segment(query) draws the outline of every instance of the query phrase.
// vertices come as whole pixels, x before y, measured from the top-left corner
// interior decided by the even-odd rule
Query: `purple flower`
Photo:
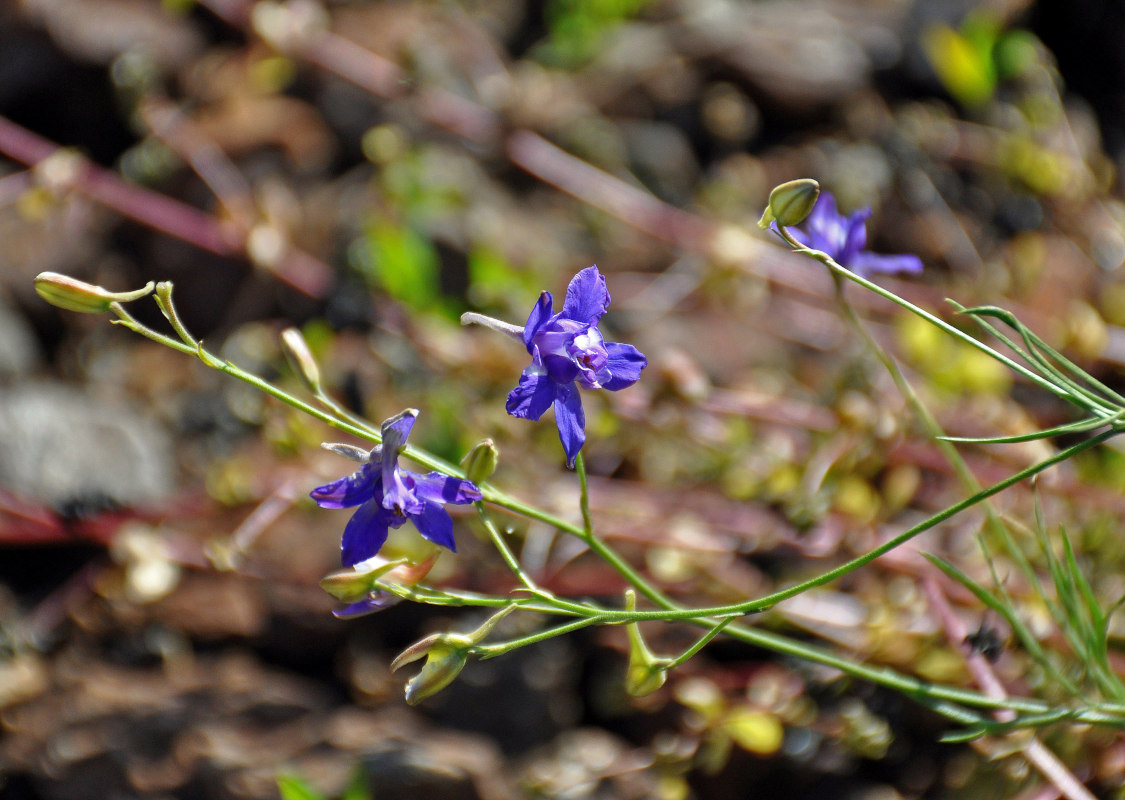
[[[552,314],[553,298],[549,292],[543,292],[532,310],[521,337],[532,358],[532,364],[523,371],[518,385],[508,396],[506,410],[514,416],[537,421],[553,403],[559,433],[567,458],[568,466],[572,466],[585,440],[584,415],[578,388],[620,390],[636,382],[648,360],[632,345],[604,341],[597,325],[611,302],[605,279],[594,265],[581,271],[570,281],[562,310]]]
[[[405,444],[419,411],[409,409],[383,422],[382,444],[375,447],[356,473],[312,490],[311,496],[319,506],[326,508],[359,507],[346,526],[342,539],[342,564],[350,567],[374,556],[386,541],[390,528],[398,528],[409,519],[425,539],[456,552],[451,519],[443,507],[446,503],[467,504],[482,498],[481,492],[472,482],[433,472],[423,475],[398,468],[398,453]]]
[[[835,200],[831,193],[824,191],[820,196],[804,224],[805,230],[793,229],[789,231],[801,244],[828,254],[839,264],[864,278],[873,274],[918,273],[924,269],[921,260],[913,255],[880,255],[864,251],[866,243],[866,221],[872,214],[871,208],[861,209],[846,217],[838,214]]]

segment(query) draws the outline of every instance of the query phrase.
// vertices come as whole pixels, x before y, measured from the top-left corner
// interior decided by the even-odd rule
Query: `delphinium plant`
[[[1125,688],[1109,662],[1107,645],[1109,609],[1101,607],[1064,536],[1053,543],[1041,518],[1033,525],[1050,567],[1051,586],[1045,587],[1020,550],[1012,524],[989,509],[988,499],[1125,431],[1125,399],[1051,348],[1011,314],[997,307],[956,308],[983,331],[976,337],[879,285],[873,278],[886,273],[918,273],[923,265],[914,255],[875,255],[866,249],[866,211],[839,215],[833,198],[810,179],[777,186],[760,223],[795,252],[822,264],[835,280],[840,311],[884,365],[965,486],[965,497],[840,565],[773,593],[716,606],[689,606],[675,600],[601,537],[590,507],[584,448],[587,439],[582,392],[626,390],[644,377],[647,357],[630,344],[606,341],[598,325],[612,304],[606,277],[593,265],[575,274],[557,311],[551,292],[541,293],[523,326],[467,312],[461,322],[505,334],[531,357],[507,398],[506,412],[534,424],[551,410],[562,447],[561,460],[573,471],[579,492],[578,524],[557,516],[530,499],[517,499],[491,481],[499,457],[496,442],[482,439],[457,466],[407,442],[414,425],[425,425],[425,410],[407,409],[376,425],[347,412],[324,388],[316,362],[297,330],[286,331],[281,342],[312,396],[304,400],[213,354],[187,330],[177,312],[170,283],[151,284],[138,291],[117,293],[53,273],[40,274],[35,285],[42,298],[67,310],[112,314],[114,323],[195,358],[367,444],[325,443],[326,449],[359,465],[349,474],[310,491],[314,501],[327,509],[354,509],[343,528],[340,569],[324,578],[322,586],[341,602],[338,617],[379,612],[399,602],[480,608],[490,614],[474,631],[433,633],[400,653],[391,668],[422,660],[422,669],[406,683],[406,700],[415,704],[447,687],[472,659],[488,659],[590,626],[627,626],[630,655],[621,672],[625,690],[640,697],[661,688],[667,676],[719,636],[816,663],[902,693],[950,720],[953,738],[973,738],[1060,723],[1125,727]],[[754,625],[755,616],[786,600],[842,578],[923,533],[975,506],[984,506],[992,542],[1005,547],[1065,630],[1079,670],[1047,654],[1000,580],[987,587],[947,560],[931,560],[1007,623],[1017,641],[1062,691],[1048,700],[932,682]],[[996,444],[1069,436],[1049,457],[982,488],[892,359],[871,337],[847,300],[847,283],[875,293],[1022,376],[1030,385],[1063,399],[1076,410],[1077,420],[1039,433],[971,441]],[[576,539],[621,576],[628,587],[618,603],[560,596],[540,585],[523,565],[492,515],[496,509],[540,522]],[[486,594],[426,582],[438,552],[457,550],[456,527],[445,506],[472,504],[479,528],[518,584],[509,594]],[[680,652],[657,654],[645,642],[638,623],[655,621],[690,626],[699,632]],[[420,558],[387,558],[379,554],[390,530],[408,525],[432,545]],[[1066,794],[1080,798],[1084,791],[1048,752],[1028,744],[1024,754]],[[173,330],[170,336],[141,323],[126,307],[151,295]],[[549,621],[536,629],[503,639],[505,617],[527,612]],[[982,631],[969,643],[987,655],[992,647]],[[399,460],[421,464],[422,472],[405,468]]]

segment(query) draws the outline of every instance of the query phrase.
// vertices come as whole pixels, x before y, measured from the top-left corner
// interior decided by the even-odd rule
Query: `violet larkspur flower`
[[[804,224],[804,230],[794,228],[789,230],[790,234],[803,245],[826,253],[839,264],[864,278],[873,274],[918,273],[924,269],[921,260],[912,254],[880,255],[866,251],[866,221],[872,214],[871,208],[860,209],[845,217],[838,213],[835,200],[831,193],[823,191]]]
[[[508,414],[537,421],[553,405],[560,438],[567,457],[568,466],[572,466],[585,440],[583,408],[578,388],[618,391],[636,383],[648,360],[632,345],[604,341],[597,325],[611,302],[605,279],[594,265],[581,271],[570,282],[562,309],[552,314],[553,298],[549,292],[543,292],[532,310],[522,333],[522,339],[532,358],[532,364],[523,371],[517,387],[510,392],[506,405]]]
[[[387,539],[390,528],[398,528],[409,519],[425,539],[455,552],[456,548],[450,517],[443,504],[467,504],[482,498],[481,492],[473,482],[433,472],[423,475],[398,467],[398,452],[404,446],[419,411],[409,409],[383,422],[382,444],[375,447],[356,473],[312,490],[311,496],[322,508],[358,507],[345,528],[342,539],[342,564],[350,567],[374,557]]]

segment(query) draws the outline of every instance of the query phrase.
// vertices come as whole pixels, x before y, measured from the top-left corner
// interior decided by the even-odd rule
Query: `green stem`
[[[981,492],[982,487],[954,444],[946,438],[944,430],[917,394],[894,359],[872,336],[844,295],[842,282],[838,273],[832,272],[836,286],[836,300],[845,318],[888,372],[897,388],[925,429],[927,433],[954,471],[962,485],[967,491],[975,494]],[[991,503],[985,502],[983,506],[988,529],[1004,543],[1006,549],[1025,574],[1030,574],[1032,568],[1008,528],[997,514]]]
[[[508,569],[515,575],[531,595],[562,610],[582,614],[600,611],[596,606],[563,600],[538,585],[526,572],[505,541],[488,514],[483,503],[478,501],[473,504],[481,522]]]
[[[487,484],[481,487],[486,502],[582,538],[596,553],[661,610],[629,612],[601,609],[593,604],[578,604],[545,597],[519,599],[395,586],[382,587],[407,599],[446,605],[471,605],[500,608],[515,604],[524,610],[548,614],[578,616],[571,622],[503,644],[505,651],[600,623],[609,624],[650,619],[670,621],[681,620],[707,629],[711,639],[721,631],[733,639],[837,669],[846,674],[903,692],[955,720],[970,722],[971,714],[952,704],[989,709],[1005,708],[1026,714],[1051,714],[1052,708],[1038,701],[1015,698],[1000,700],[969,690],[931,684],[886,668],[854,663],[831,652],[774,633],[730,623],[731,617],[767,608],[777,602],[846,574],[981,500],[1109,438],[1116,431],[1109,431],[1072,447],[936,515],[871,552],[805,582],[748,603],[700,609],[686,609],[673,602],[624,561],[613,549],[593,535],[589,517],[588,496],[584,464],[580,472],[584,510],[583,528],[520,501]],[[204,364],[238,379],[326,424],[369,442],[378,443],[382,438],[368,427],[338,418],[211,354],[187,334],[182,342],[145,327],[117,303],[110,306],[119,319],[114,321],[155,342],[200,359]],[[1075,721],[1121,725],[1125,709],[1110,703],[1074,711]],[[408,446],[403,453],[423,465],[451,475],[459,474],[454,466],[424,451]],[[986,352],[995,352],[892,294],[887,298],[911,309],[933,323]],[[709,640],[707,635],[684,655],[690,657]],[[873,291],[887,297],[882,288],[857,279]],[[1052,390],[1050,384],[1029,374],[1031,380]],[[500,651],[488,650],[483,657],[499,655]],[[995,354],[1005,364],[1009,360]]]
[[[232,376],[277,399],[333,427],[374,443],[378,443],[382,439],[368,431],[345,422],[291,395],[277,387],[227,361],[222,360],[205,350],[201,345],[194,347],[148,328],[139,322],[128,313],[120,303],[112,303],[110,309],[120,317],[112,323],[119,324],[151,340],[173,349],[200,359],[206,365]]]
[[[867,564],[904,543],[985,499],[1105,441],[1115,435],[1117,431],[1105,431],[1095,437],[1067,448],[1049,458],[1018,472],[982,491],[940,511],[875,548],[819,575],[787,588],[753,600],[728,605],[691,609],[676,608],[665,596],[656,592],[662,600],[654,600],[664,611],[609,612],[615,621],[668,620],[690,620],[703,617],[718,617],[762,611],[782,601],[835,580]]]
[[[785,229],[781,227],[780,232],[783,239],[797,252],[807,255],[823,263],[831,269],[833,273],[862,286],[872,292],[894,303],[929,322],[954,337],[985,353],[1037,385],[1060,397],[1067,398],[1079,405],[1090,408],[1090,404],[1081,402],[1064,388],[1058,386],[1022,365],[927,311],[882,287],[848,270],[825,253],[805,246],[795,240]]]
[[[479,655],[482,660],[490,659],[507,653],[518,648],[534,644],[548,639],[567,634],[591,625],[601,623],[605,621],[602,617],[594,615],[522,637],[504,642],[487,645],[480,645],[474,648],[473,652]]]
[[[530,592],[537,595],[543,592],[534,581],[523,569],[521,565],[514,555],[488,515],[483,503],[478,501],[473,503],[479,518],[495,548],[508,568]]]
[[[351,413],[323,391],[324,390],[320,390],[313,396],[323,405],[338,416],[341,419],[357,427],[367,431],[370,435],[381,438],[381,431],[377,430],[365,420]]]
[[[664,608],[671,608],[675,605],[663,593],[644,578],[615,551],[594,534],[588,495],[588,481],[583,456],[580,451],[576,457],[575,468],[578,474],[580,487],[580,503],[583,519],[583,529],[578,535],[590,548],[597,555],[608,564],[633,587],[652,602]]]
[[[669,672],[677,668],[689,660],[729,626],[737,617],[735,616],[730,616],[725,618],[705,633],[699,640],[686,650],[679,656],[672,660],[666,665],[665,670]]]
[[[583,522],[583,527],[585,538],[590,539],[594,537],[593,525],[589,502],[588,485],[588,480],[583,455],[580,451],[576,456],[575,467],[579,479],[580,493],[580,505]]]

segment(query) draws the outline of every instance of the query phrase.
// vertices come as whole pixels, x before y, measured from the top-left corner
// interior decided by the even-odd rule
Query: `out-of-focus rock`
[[[36,339],[30,327],[20,315],[0,298],[0,381],[10,380],[27,374],[40,361],[41,355]]]
[[[106,65],[128,50],[140,50],[162,66],[171,67],[185,63],[202,49],[202,41],[194,29],[183,20],[165,12],[160,5],[141,0],[24,0],[22,6],[27,16],[43,26],[62,49],[77,57]]]
[[[34,382],[0,390],[0,485],[22,497],[40,500],[58,509],[90,504],[140,506],[156,504],[170,492],[173,482],[172,446],[165,432],[150,419],[119,401],[98,399],[77,388],[58,383]]]

